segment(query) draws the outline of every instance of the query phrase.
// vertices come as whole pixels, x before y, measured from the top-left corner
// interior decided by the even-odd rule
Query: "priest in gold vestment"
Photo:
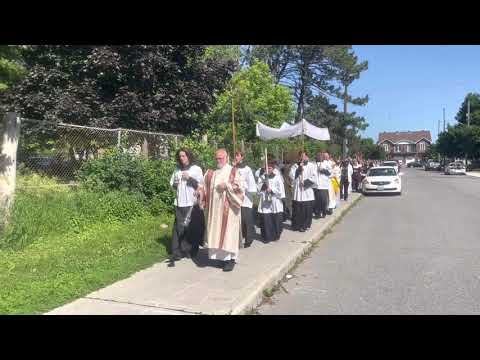
[[[205,194],[206,228],[207,226],[207,241],[210,259],[212,259],[224,261],[224,271],[229,271],[233,270],[239,251],[241,239],[241,206],[243,202],[244,194],[243,182],[237,169],[228,163],[228,155],[225,149],[218,149],[215,154],[217,165],[217,170],[208,170],[204,176]]]

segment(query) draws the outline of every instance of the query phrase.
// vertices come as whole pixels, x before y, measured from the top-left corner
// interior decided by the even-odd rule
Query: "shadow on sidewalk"
[[[198,267],[203,268],[209,266],[207,267],[223,268],[224,265],[222,261],[209,259],[208,253],[208,249],[206,248],[202,248],[204,249],[199,249],[197,256],[191,258],[192,262]]]

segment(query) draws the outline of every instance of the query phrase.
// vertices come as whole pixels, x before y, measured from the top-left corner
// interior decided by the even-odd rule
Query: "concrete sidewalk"
[[[467,172],[466,175],[476,177],[480,177],[480,172],[475,171],[473,172]]]
[[[225,273],[217,263],[208,259],[207,251],[202,249],[196,261],[184,259],[176,263],[174,267],[169,267],[168,261],[157,264],[132,276],[47,313],[49,315],[72,315],[76,314],[105,315],[115,314],[129,315],[200,314],[243,314],[257,306],[263,298],[263,290],[271,288],[286,275],[300,257],[311,247],[313,242],[321,237],[322,233],[333,225],[338,218],[359,199],[360,195],[353,192],[347,202],[341,201],[334,214],[324,219],[315,220],[310,231],[303,233],[290,231],[287,225],[279,242],[265,244],[256,240],[249,249],[241,249],[235,270]]]

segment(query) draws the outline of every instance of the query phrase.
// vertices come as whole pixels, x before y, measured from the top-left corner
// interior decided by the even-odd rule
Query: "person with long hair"
[[[200,204],[199,198],[201,194],[200,190],[203,183],[203,176],[202,169],[194,163],[193,153],[188,149],[179,149],[176,154],[177,167],[171,177],[170,184],[176,191],[175,203],[175,220],[173,228],[171,247],[171,262],[180,260],[185,257],[189,258],[197,255],[199,248],[203,241],[205,226],[204,214]]]

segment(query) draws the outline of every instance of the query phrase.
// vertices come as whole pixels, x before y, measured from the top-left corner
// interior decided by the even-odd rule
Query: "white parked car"
[[[404,173],[398,173],[393,166],[382,166],[380,167],[376,167],[370,168],[367,172],[366,176],[362,183],[362,191],[364,194],[377,193],[393,193],[401,195],[402,190],[401,177]]]
[[[460,174],[466,175],[466,170],[465,166],[462,162],[456,161],[458,162],[452,162],[448,164],[449,165],[445,167],[445,175]]]
[[[383,161],[382,164],[382,166],[389,167],[394,167],[397,173],[399,172],[399,166],[397,162],[395,161]]]

